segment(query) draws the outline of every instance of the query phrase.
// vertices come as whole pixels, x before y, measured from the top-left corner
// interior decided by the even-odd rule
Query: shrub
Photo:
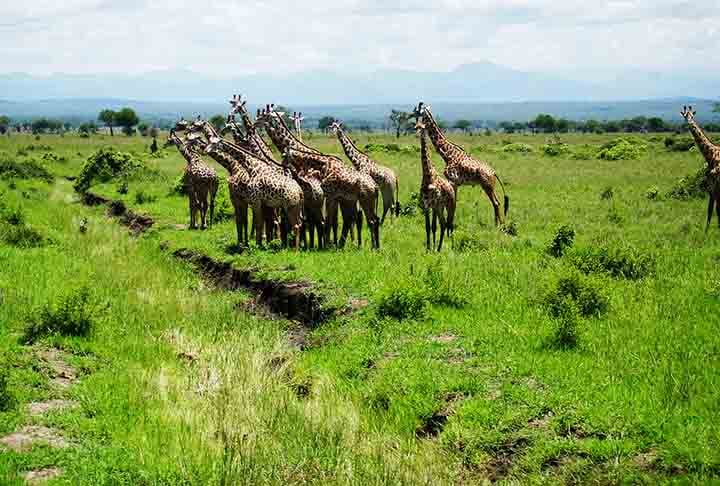
[[[423,319],[427,314],[427,309],[429,301],[424,287],[417,282],[407,279],[405,280],[397,281],[383,290],[379,296],[376,313],[379,318],[390,317],[398,320],[415,319]]]
[[[511,143],[503,146],[502,148],[502,152],[511,153],[532,153],[534,150],[532,146],[528,144],[522,143]]]
[[[611,223],[619,225],[623,223],[624,219],[621,214],[617,211],[617,209],[613,207],[609,211],[608,215],[608,219]]]
[[[623,278],[631,280],[639,280],[653,273],[655,269],[655,257],[649,254],[631,247],[622,247],[610,248],[606,247],[598,248],[591,247],[576,251],[573,256],[573,264],[581,271],[586,274],[597,273],[606,273],[615,278]]]
[[[9,389],[8,382],[8,367],[3,365],[0,369],[0,412],[6,412],[14,408],[15,404],[15,400],[12,394]]]
[[[74,186],[76,191],[81,192],[87,191],[92,183],[97,179],[101,182],[106,182],[118,177],[126,178],[137,172],[144,167],[142,163],[138,161],[130,154],[123,152],[119,152],[113,148],[101,148],[89,157],[83,166]]]
[[[428,268],[424,278],[424,283],[427,288],[429,302],[437,305],[457,308],[461,308],[468,304],[469,300],[469,289],[465,287],[459,282],[455,280],[439,265],[433,265]]]
[[[20,225],[15,225],[5,224],[0,226],[0,241],[10,246],[21,248],[35,248],[43,246],[48,242],[43,235],[29,226],[24,224]]]
[[[67,159],[64,157],[57,156],[56,154],[52,153],[46,153],[42,155],[42,160],[49,163],[66,163]]]
[[[28,322],[21,340],[25,344],[31,344],[44,337],[53,335],[68,336],[88,336],[93,328],[93,312],[89,303],[90,293],[85,287],[70,293],[54,305],[47,305],[35,313]]]
[[[412,145],[400,145],[396,143],[380,144],[382,143],[369,143],[365,145],[364,150],[368,152],[378,152],[399,153],[410,154],[419,152],[419,147]]]
[[[234,209],[229,198],[228,190],[225,185],[225,189],[221,188],[218,192],[216,199],[214,219],[214,222],[222,222],[230,220],[234,218]]]
[[[421,195],[417,192],[413,192],[410,197],[408,202],[403,205],[401,205],[400,214],[404,216],[413,216],[417,214],[418,210],[423,210],[423,204]]]
[[[574,160],[587,160],[594,159],[597,155],[595,150],[591,145],[585,144],[576,148],[571,154],[570,158]]]
[[[705,168],[702,168],[693,174],[681,178],[671,190],[669,191],[668,196],[673,199],[686,200],[697,198],[703,198],[707,195],[709,188],[707,178],[707,172]]]
[[[579,334],[578,327],[580,321],[576,303],[570,299],[564,299],[558,303],[556,310],[556,315],[554,318],[555,325],[552,338],[551,345],[561,349],[572,349],[578,346]]]
[[[547,253],[556,258],[560,258],[564,255],[566,250],[571,248],[574,243],[575,232],[573,228],[567,225],[563,225],[558,229],[552,242],[547,249]]]
[[[546,296],[544,300],[544,304],[549,314],[555,318],[560,318],[566,310],[567,303],[572,302],[577,314],[583,317],[598,317],[604,314],[608,311],[609,305],[608,299],[604,296],[599,287],[588,279],[584,277],[576,271],[570,274],[560,278],[555,286]]]
[[[647,145],[639,141],[631,139],[620,138],[611,141],[601,146],[600,150],[597,157],[606,160],[631,160],[640,158],[647,151]]]
[[[117,190],[118,194],[124,195],[128,193],[129,191],[128,181],[124,181],[118,186]]]
[[[645,197],[650,200],[659,200],[660,198],[660,191],[658,187],[656,186],[651,186],[645,193]]]
[[[177,177],[173,186],[171,189],[171,194],[184,196],[188,195],[187,177],[187,173],[183,171],[181,175]]]
[[[613,198],[614,196],[614,191],[612,187],[606,187],[601,194],[601,199],[604,200],[609,200]]]
[[[486,250],[490,247],[487,243],[477,231],[469,231],[465,229],[454,230],[453,237],[453,249],[458,252],[477,252]]]
[[[142,204],[155,202],[157,200],[157,196],[152,194],[145,193],[142,189],[135,194],[135,199],[134,199],[136,204]]]
[[[695,142],[693,138],[689,136],[685,136],[683,137],[666,137],[664,144],[667,149],[671,151],[684,152],[689,151],[695,146]]]
[[[50,184],[55,178],[45,167],[34,160],[27,160],[20,162],[12,160],[6,155],[0,155],[0,178],[9,179],[15,178],[22,179],[40,179]]]
[[[570,153],[570,146],[566,143],[562,142],[559,136],[553,136],[547,143],[541,147],[541,150],[545,156],[556,157]]]
[[[25,217],[23,212],[21,208],[17,207],[9,208],[0,200],[0,222],[11,225],[16,226],[25,224]],[[3,196],[0,194],[0,198]]]
[[[504,233],[510,236],[516,237],[518,234],[518,228],[517,223],[513,221],[510,221],[502,225],[501,230]]]

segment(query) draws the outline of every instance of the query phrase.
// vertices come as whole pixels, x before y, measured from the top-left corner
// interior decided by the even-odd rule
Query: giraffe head
[[[683,118],[689,123],[693,121],[694,121],[694,117],[696,113],[697,112],[693,110],[692,106],[683,106],[683,110],[680,113]]]
[[[164,144],[163,148],[167,148],[171,146],[175,146],[179,144],[179,139],[176,133],[176,129],[172,128],[169,133],[168,137],[165,143]]]
[[[200,151],[204,150],[204,149],[207,144],[200,133],[196,132],[191,132],[186,138],[186,142],[189,148],[195,151]]]
[[[423,131],[427,128],[422,118],[418,118],[415,124],[415,128],[416,132],[418,135],[422,135]]]
[[[337,120],[333,120],[332,124],[329,126],[329,130],[336,134],[343,129],[343,123]]]
[[[207,154],[217,153],[220,152],[220,145],[222,141],[221,137],[212,136],[204,148],[204,152]]]
[[[425,102],[420,101],[417,106],[413,111],[411,115],[416,119],[421,119],[424,115],[425,113],[428,108],[424,103]]]
[[[186,120],[182,117],[175,125],[175,127],[171,130],[181,132],[187,130],[190,126],[190,122]]]
[[[235,94],[230,101],[231,109],[230,114],[234,115],[234,114],[238,113],[245,107],[246,103],[246,99],[240,94]]]

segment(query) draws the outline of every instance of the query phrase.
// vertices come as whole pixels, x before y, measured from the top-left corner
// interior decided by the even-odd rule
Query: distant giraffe
[[[378,186],[383,199],[383,214],[380,223],[382,225],[389,210],[393,215],[393,206],[396,215],[399,215],[399,203],[395,203],[399,195],[398,180],[394,172],[389,168],[379,165],[366,154],[360,151],[350,138],[345,132],[341,123],[335,120],[331,125],[330,128],[337,136],[341,144],[346,155],[356,169],[371,176]]]
[[[302,142],[302,129],[301,125],[304,118],[301,113],[293,112],[291,119],[293,122],[295,130],[295,135],[300,142]]]
[[[250,178],[248,185],[248,200],[253,209],[254,220],[256,225],[256,242],[258,246],[262,245],[262,206],[286,210],[290,228],[294,231],[294,248],[298,250],[302,223],[302,212],[304,195],[302,189],[294,179],[272,170],[266,163],[250,152],[217,136],[211,136],[205,152],[220,162],[223,158],[229,165],[233,160],[242,165],[248,171]]]
[[[440,224],[440,236],[437,251],[441,250],[445,233],[451,234],[453,229],[455,208],[456,208],[454,187],[446,180],[438,175],[431,161],[426,139],[426,128],[422,120],[417,120],[416,129],[420,137],[421,149],[422,180],[420,190],[424,211],[426,235],[426,248],[430,251],[430,235],[432,231],[432,246],[435,247],[436,233],[436,226],[438,219]],[[432,210],[432,227],[430,221],[430,214]],[[444,213],[447,212],[447,220]]]
[[[229,172],[227,180],[230,198],[234,211],[237,239],[237,243],[239,247],[248,246],[248,202],[250,195],[248,186],[250,179],[248,171],[236,161],[229,159],[212,157]],[[188,144],[194,149],[200,150],[204,153],[208,143],[203,139],[199,133],[191,133],[188,137]]]
[[[696,111],[693,111],[692,106],[684,106],[681,115],[686,121],[692,135],[706,162],[706,177],[709,195],[708,209],[707,212],[706,233],[708,231],[711,221],[714,207],[718,217],[718,223],[720,226],[720,147],[712,142],[695,120]]]
[[[215,170],[204,164],[199,156],[191,150],[187,143],[176,134],[175,130],[171,130],[168,139],[168,143],[175,145],[186,160],[185,175],[189,200],[190,220],[190,229],[196,229],[196,213],[200,211],[201,221],[201,229],[211,225],[214,217],[215,200],[218,188],[218,178]],[[209,218],[207,220],[208,204],[209,197]]]
[[[487,164],[478,161],[473,158],[458,145],[450,141],[445,137],[430,111],[429,107],[420,102],[412,114],[416,119],[421,120],[427,129],[427,133],[437,151],[446,163],[444,174],[454,188],[456,203],[457,201],[457,191],[460,185],[480,185],[490,200],[495,214],[495,225],[503,224],[503,214],[506,216],[509,208],[509,197],[505,194],[504,201],[504,214],[500,210],[500,203],[495,191],[495,184],[497,180],[504,189],[502,182],[494,169]]]
[[[343,212],[343,225],[340,246],[344,245],[348,233],[355,217],[354,212],[358,202],[367,219],[371,237],[371,247],[378,250],[380,246],[379,227],[379,220],[377,216],[378,189],[377,185],[370,176],[344,164],[338,157],[301,151],[288,147],[284,153],[286,160],[301,172],[307,169],[316,169],[320,174],[323,189],[327,203],[327,213],[329,219],[337,214],[337,207],[342,204]],[[362,220],[358,216],[355,221],[358,226],[358,245],[362,246],[361,230]],[[326,230],[326,238],[330,231]]]

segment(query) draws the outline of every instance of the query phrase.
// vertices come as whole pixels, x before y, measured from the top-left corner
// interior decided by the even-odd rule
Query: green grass
[[[380,252],[353,248],[317,252],[267,251],[253,248],[239,255],[227,252],[235,241],[232,219],[203,232],[177,228],[188,221],[186,198],[172,193],[184,164],[177,151],[167,150],[160,159],[142,155],[150,141],[137,138],[13,137],[0,139],[0,151],[12,156],[31,143],[48,145],[63,162],[43,161],[58,179],[54,184],[30,179],[4,180],[0,185],[11,205],[23,207],[26,222],[53,242],[38,248],[0,247],[2,305],[0,311],[0,351],[12,364],[7,386],[19,406],[0,414],[0,434],[28,421],[21,404],[52,394],[20,339],[29,313],[61,300],[68,287],[86,286],[100,311],[90,336],[44,338],[72,351],[88,375],[70,392],[83,406],[49,419],[80,444],[76,449],[0,455],[0,472],[12,477],[29,468],[51,463],[67,469],[62,480],[89,484],[206,482],[417,483],[479,482],[484,478],[524,482],[705,482],[720,473],[717,336],[720,235],[716,227],[704,236],[705,200],[645,196],[654,187],[663,195],[704,164],[697,152],[669,151],[660,136],[627,137],[646,145],[628,160],[599,159],[596,155],[616,137],[608,135],[563,135],[568,148],[545,155],[545,137],[522,135],[455,137],[457,141],[498,170],[511,198],[510,218],[519,232],[515,238],[493,228],[491,206],[478,188],[460,188],[456,225],[462,248],[445,247],[442,255],[426,253],[422,214],[385,221]],[[246,296],[209,290],[190,269],[159,249],[163,241],[170,248],[187,247],[281,279],[310,279],[334,299],[369,300],[368,307],[324,324],[311,332],[307,351],[291,350],[284,335],[288,323],[251,316],[236,310]],[[84,160],[103,144],[136,154],[153,170],[127,181],[128,193],[118,194],[119,180],[90,188],[155,218],[153,229],[135,240],[101,212],[78,205],[66,176],[77,175]],[[547,298],[578,267],[582,272],[581,302],[596,298],[604,311],[576,321],[574,348],[547,346],[557,333],[557,317],[548,311]],[[374,158],[398,171],[403,205],[419,187],[419,156],[413,149],[373,151]],[[556,259],[547,250],[564,224],[575,230],[573,246]],[[316,135],[307,141],[322,151],[341,153],[336,140]],[[390,136],[362,136],[358,145],[396,143]],[[194,366],[177,359],[178,347],[201,356]],[[387,305],[409,306],[408,317],[398,321]],[[400,147],[417,145],[415,137],[404,137]],[[77,230],[82,217],[88,218],[87,233]]]

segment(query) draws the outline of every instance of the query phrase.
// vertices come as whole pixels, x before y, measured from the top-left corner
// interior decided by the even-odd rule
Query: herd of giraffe
[[[352,165],[347,165],[340,157],[323,153],[302,142],[302,113],[292,113],[292,131],[285,120],[285,113],[275,110],[273,104],[257,110],[255,121],[251,118],[244,99],[235,94],[230,102],[231,108],[225,126],[219,131],[209,122],[200,118],[193,122],[180,120],[170,132],[168,143],[176,146],[187,162],[185,170],[190,210],[190,228],[196,228],[196,214],[200,212],[201,228],[212,224],[218,177],[214,170],[202,162],[201,156],[207,155],[228,171],[228,188],[234,210],[238,245],[246,246],[249,240],[248,208],[253,214],[251,230],[258,246],[277,237],[297,250],[302,243],[306,248],[326,248],[331,238],[335,245],[343,246],[356,228],[358,246],[362,246],[363,216],[367,222],[372,249],[380,249],[380,228],[388,214],[398,216],[400,211],[398,178],[393,170],[379,164],[358,148],[337,120],[330,127]],[[420,102],[413,112],[421,147],[420,158],[422,173],[420,193],[425,218],[426,248],[441,251],[444,237],[452,235],[459,186],[480,185],[493,207],[496,226],[502,225],[509,208],[509,200],[501,180],[492,167],[475,159],[444,135],[428,106]],[[693,107],[684,107],[681,113],[706,160],[710,195],[706,232],[715,209],[720,223],[720,148],[712,143],[695,121]],[[444,178],[434,169],[427,142],[428,137],[445,163]],[[262,128],[280,153],[278,159],[260,134]],[[496,192],[496,182],[503,190],[504,200],[502,206]],[[338,242],[338,229],[340,212],[343,220]],[[382,216],[378,210],[380,198],[383,203]],[[231,133],[232,142],[223,137]],[[437,241],[438,222],[441,235]],[[235,120],[239,113],[242,125]]]

